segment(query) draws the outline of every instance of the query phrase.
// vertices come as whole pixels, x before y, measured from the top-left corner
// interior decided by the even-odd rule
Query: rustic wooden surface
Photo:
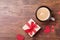
[[[0,40],[17,40],[16,37],[17,34],[20,34],[24,36],[25,38],[25,40],[60,40],[60,15],[56,13],[59,11],[60,11],[60,0],[0,0]],[[39,6],[43,6],[43,5],[47,6],[51,9],[56,20],[55,22],[50,22],[46,23],[48,22],[43,22],[43,23],[37,20],[35,16],[35,12],[36,10]],[[32,19],[30,18],[34,19],[35,22],[40,25],[43,29],[37,33],[34,37],[30,38],[30,36],[29,36],[24,32],[22,28],[25,23],[30,19]],[[51,25],[49,26],[54,25],[55,27],[55,32],[50,32],[49,34],[45,34],[43,31],[46,25]],[[56,26],[56,24],[57,24],[57,25]]]

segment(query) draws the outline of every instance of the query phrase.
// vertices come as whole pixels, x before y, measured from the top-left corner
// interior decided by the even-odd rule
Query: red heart
[[[60,14],[60,11],[56,12],[59,14]]]
[[[54,26],[52,24],[52,30],[50,31],[54,32],[55,30],[54,31]]]
[[[23,36],[19,34],[15,37],[17,37],[17,40],[24,40],[24,36]]]
[[[50,27],[48,26],[46,26],[44,32],[45,33],[49,33],[50,31]]]

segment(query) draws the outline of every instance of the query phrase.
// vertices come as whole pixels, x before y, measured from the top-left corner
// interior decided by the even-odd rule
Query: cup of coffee
[[[39,7],[36,11],[36,18],[41,21],[45,21],[50,20],[55,21],[55,19],[56,18],[52,17],[52,13],[51,9],[46,6],[43,6]]]

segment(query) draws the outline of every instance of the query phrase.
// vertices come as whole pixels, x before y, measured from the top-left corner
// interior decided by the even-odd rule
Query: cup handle
[[[55,21],[55,18],[53,17],[49,18],[53,21]]]

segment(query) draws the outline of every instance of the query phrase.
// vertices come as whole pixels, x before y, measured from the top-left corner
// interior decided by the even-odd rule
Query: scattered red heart
[[[46,26],[44,32],[45,33],[49,33],[50,31],[50,27],[48,26]]]
[[[19,34],[15,37],[17,37],[17,40],[24,40],[24,36],[23,36]]]

